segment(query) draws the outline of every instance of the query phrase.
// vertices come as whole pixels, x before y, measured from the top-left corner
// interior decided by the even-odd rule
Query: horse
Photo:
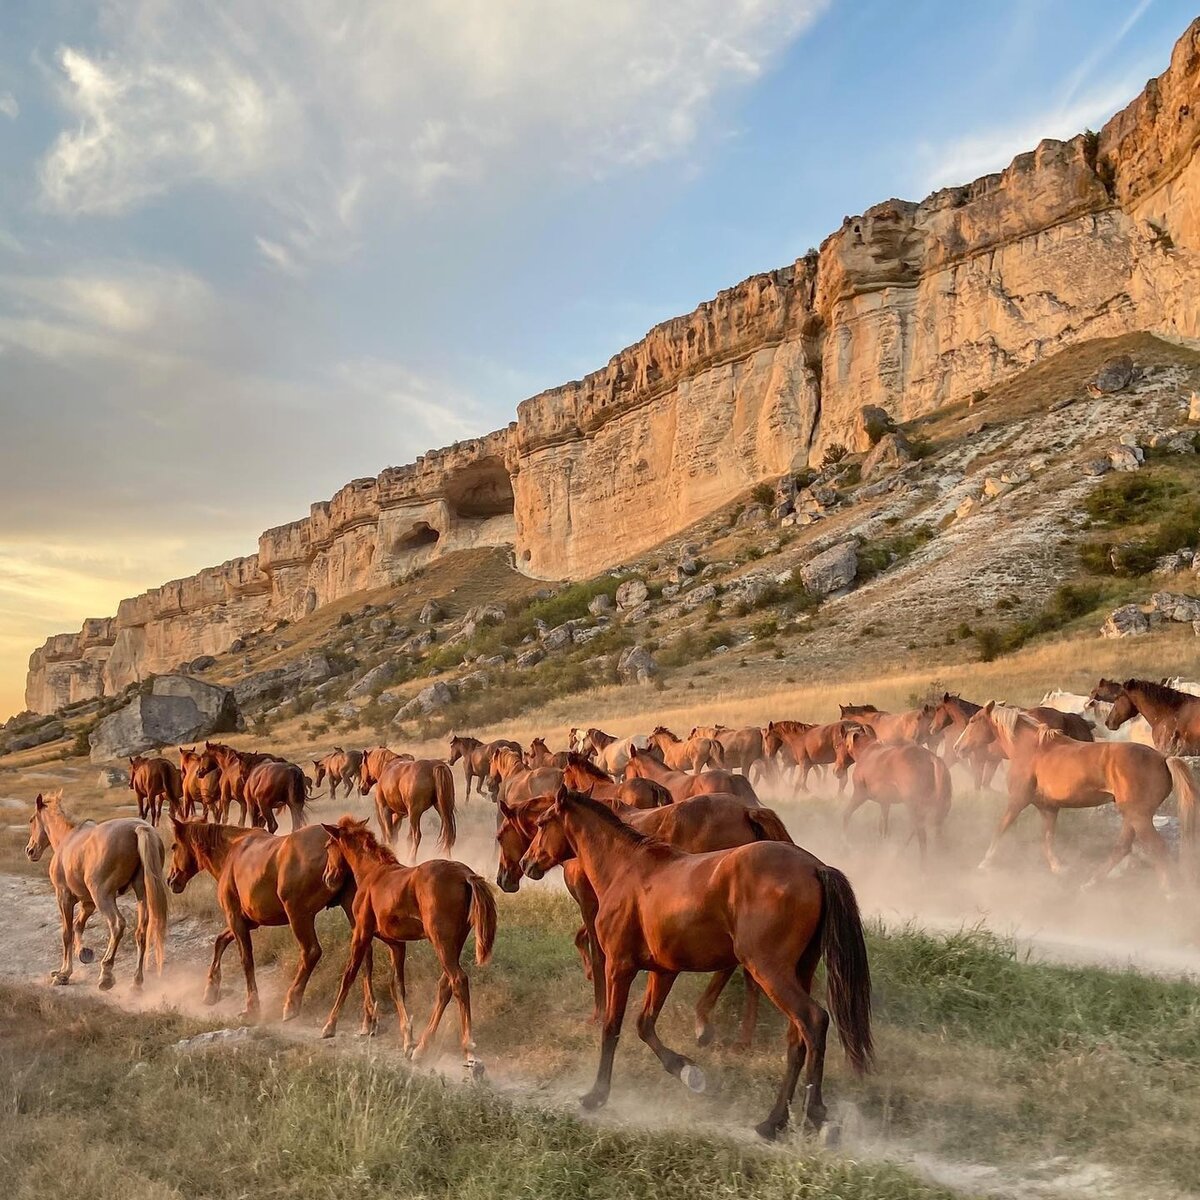
[[[335,746],[334,750],[319,759],[313,759],[314,773],[313,787],[318,789],[327,776],[329,781],[329,800],[336,800],[339,783],[344,786],[344,797],[351,795],[360,769],[363,751],[357,750],[347,751]]]
[[[226,744],[206,742],[201,769],[204,773],[215,767],[220,773],[220,821],[227,822],[233,803],[238,803],[241,810],[239,824],[245,824],[249,811],[244,790],[246,779],[255,766],[265,762],[283,762],[280,757],[267,752],[240,751]]]
[[[837,749],[844,735],[851,729],[860,727],[856,721],[841,720],[837,722],[823,725],[810,725],[800,722],[770,722],[763,738],[764,752],[773,757],[782,749],[786,751],[800,771],[799,787],[808,791],[808,776],[813,766],[835,765],[835,773],[838,779],[838,797],[843,795],[846,783],[846,771],[836,769]]]
[[[498,739],[486,744],[473,737],[454,735],[450,738],[448,762],[451,767],[461,758],[463,762],[466,781],[466,790],[465,799],[469,800],[473,780],[479,794],[484,795],[483,784],[488,776],[491,756],[495,749],[504,748],[514,750],[519,756],[523,751],[519,743],[506,739]]]
[[[589,753],[599,766],[610,774],[614,775],[624,770],[630,756],[630,751],[635,748],[642,751],[649,749],[649,738],[644,735],[633,735],[619,739],[596,728],[589,728],[584,734],[583,754]]]
[[[130,768],[129,788],[135,792],[139,819],[147,820],[153,825],[158,825],[165,800],[170,814],[176,815],[183,800],[183,792],[179,768],[165,758],[134,755],[129,758]]]
[[[733,729],[717,725],[708,727],[693,727],[689,740],[699,737],[706,737],[717,742],[721,746],[722,758],[720,765],[729,770],[740,770],[748,778],[756,765],[764,775],[767,771],[767,758],[764,753],[762,729],[755,726]]]
[[[969,763],[974,776],[975,791],[980,792],[989,785],[1005,756],[992,744],[980,744],[961,752],[955,749],[954,740],[946,735],[946,731],[953,731],[955,740],[981,706],[946,691],[935,709],[930,728],[932,740],[941,735],[944,739],[943,757],[946,765],[951,768],[960,761]]]
[[[1105,690],[1105,698],[1111,697],[1112,707],[1105,719],[1105,727],[1114,731],[1139,714],[1150,724],[1156,749],[1165,752],[1194,755],[1200,753],[1200,697],[1148,680],[1130,678],[1121,685],[1102,679],[1095,695],[1101,690]]]
[[[649,809],[672,805],[673,797],[666,787],[649,779],[639,778],[616,782],[587,758],[573,752],[568,752],[568,761],[562,772],[562,781],[569,789],[586,793],[602,801],[617,801],[638,809]],[[555,792],[557,787],[545,789]]]
[[[372,766],[372,753],[364,756],[360,767],[359,786],[360,794],[366,796],[377,782],[375,801],[376,813],[383,843],[390,846],[394,843],[405,818],[409,821],[411,854],[415,861],[421,843],[421,820],[427,810],[435,807],[441,820],[440,846],[446,854],[450,853],[456,839],[455,792],[453,773],[443,760],[414,760],[408,757],[392,756],[375,776]]]
[[[301,953],[296,973],[285,997],[282,1017],[285,1022],[299,1016],[307,983],[323,953],[316,929],[316,917],[326,908],[341,907],[353,926],[352,903],[356,887],[347,873],[327,884],[325,874],[329,837],[319,824],[277,838],[258,828],[173,820],[174,838],[167,884],[180,895],[194,876],[204,870],[216,880],[218,898],[227,926],[216,937],[204,995],[204,1004],[214,1005],[220,997],[222,956],[230,944],[236,940],[245,976],[246,996],[242,1017],[256,1019],[260,1008],[250,931],[260,927],[289,926]],[[378,1019],[369,966],[364,978],[363,1034],[373,1033]]]
[[[945,821],[950,811],[952,795],[949,769],[945,762],[926,747],[913,742],[890,744],[883,741],[868,727],[848,733],[839,747],[838,766],[842,771],[854,764],[852,795],[843,813],[843,833],[847,831],[852,814],[870,799],[880,805],[880,837],[887,838],[890,809],[893,804],[902,804],[908,808],[916,838],[922,863],[926,859],[928,827],[932,827],[940,843]]]
[[[570,753],[578,753],[571,750],[556,752],[550,751],[544,739],[540,737],[536,737],[531,740],[529,750],[524,753],[524,763],[533,770],[542,767],[556,767],[563,770],[567,765]]]
[[[520,754],[506,747],[502,747],[493,752],[490,760],[488,781],[490,789],[497,798],[515,802],[549,791],[554,792],[562,781],[562,771],[555,767],[529,768]]]
[[[636,810],[615,800],[604,801],[617,815],[644,834],[653,835],[691,854],[729,848],[758,840],[793,841],[782,821],[771,809],[749,806],[735,796],[714,793],[693,797],[664,809]],[[500,849],[497,883],[504,892],[515,893],[519,888],[521,873],[520,862],[536,835],[535,823],[554,798],[545,794],[519,805],[501,804],[496,839]],[[594,928],[596,897],[576,858],[569,858],[562,863],[564,882],[579,906],[584,923],[574,940],[594,992],[593,1023],[602,1019],[604,1000],[604,959]],[[732,970],[716,973],[696,1006],[696,1040],[705,1046],[713,1037],[709,1019],[719,996],[732,975]],[[735,1045],[743,1050],[751,1044],[756,1021],[758,993],[748,976],[742,1029]]]
[[[409,762],[415,761],[414,755],[406,752],[397,753],[384,746],[379,746],[362,752],[363,757],[360,763],[359,776],[361,792],[362,767],[365,765],[368,769],[367,773],[373,782],[368,786],[374,786],[373,781],[378,779],[387,763],[398,759]]]
[[[686,741],[681,741],[673,732],[662,726],[657,726],[649,736],[648,743],[659,752],[665,765],[673,770],[699,772],[711,765],[721,769],[724,765],[723,751],[719,741],[703,737],[691,737]]]
[[[860,705],[839,705],[841,717],[873,730],[881,743],[897,744],[908,742],[923,745],[929,740],[935,708],[928,703],[920,707],[895,713],[878,710],[873,704]]]
[[[631,745],[624,775],[626,782],[637,778],[648,779],[666,787],[675,802],[693,796],[709,792],[729,793],[741,797],[746,803],[758,805],[758,799],[753,787],[745,776],[737,775],[725,770],[707,770],[694,774],[668,769],[649,750],[643,751]]]
[[[44,797],[39,792],[29,824],[30,833],[25,852],[30,862],[37,863],[48,846],[53,856],[49,873],[58,904],[62,939],[62,965],[50,975],[52,985],[66,985],[72,976],[74,955],[84,964],[93,961],[93,952],[82,944],[83,931],[91,915],[98,910],[108,926],[109,940],[100,964],[98,986],[101,991],[114,987],[113,964],[127,925],[115,899],[132,889],[136,898],[135,943],[138,951],[133,986],[142,987],[146,952],[152,949],[159,974],[163,964],[168,901],[163,875],[164,849],[155,828],[143,818],[117,818],[101,822],[72,820],[62,807],[60,792]]]
[[[335,1036],[340,1011],[374,937],[388,946],[394,972],[390,985],[405,1053],[419,1059],[433,1038],[452,994],[459,1008],[462,1051],[466,1067],[474,1067],[469,982],[459,960],[469,931],[475,934],[475,964],[486,965],[493,951],[497,920],[496,902],[486,881],[463,863],[438,858],[409,868],[398,863],[393,852],[374,838],[365,823],[344,815],[337,825],[323,826],[329,838],[325,876],[328,887],[348,870],[355,880],[354,923],[348,959],[332,1009],[321,1033],[325,1039]],[[413,1048],[410,1022],[406,1008],[405,960],[408,941],[429,940],[441,966],[434,1009],[424,1033]]]
[[[1182,839],[1190,854],[1195,838],[1195,808],[1200,792],[1188,764],[1182,758],[1165,756],[1152,748],[1132,743],[1082,743],[1044,725],[1019,709],[991,701],[973,715],[956,742],[956,748],[965,749],[994,740],[1009,759],[1009,801],[980,867],[990,866],[1003,835],[1024,809],[1033,804],[1043,818],[1043,854],[1052,873],[1062,869],[1053,847],[1057,820],[1061,809],[1095,807],[1113,801],[1122,819],[1122,830],[1109,860],[1090,878],[1089,886],[1104,878],[1131,850],[1136,837],[1153,859],[1164,886],[1170,883],[1169,856],[1165,842],[1154,826],[1153,815],[1174,789],[1178,798]]]
[[[604,1105],[610,1092],[613,1060],[633,979],[641,969],[650,971],[645,1000],[637,1025],[639,1037],[652,1049],[666,1070],[694,1091],[704,1090],[704,1074],[692,1060],[663,1045],[656,1032],[657,1018],[679,973],[729,970],[740,965],[787,1019],[787,1065],[775,1102],[756,1132],[772,1140],[787,1126],[790,1105],[802,1068],[805,1074],[805,1118],[818,1129],[826,1116],[821,1090],[829,1015],[811,996],[813,974],[824,955],[829,1001],[846,1056],[855,1071],[866,1071],[873,1060],[870,973],[861,919],[853,890],[844,875],[795,845],[768,840],[713,853],[689,854],[638,831],[596,801],[562,789],[538,822],[536,837],[521,862],[524,873],[534,880],[573,853],[597,897],[596,933],[605,958],[605,1005],[597,1079],[581,1102],[587,1110]]]
[[[254,765],[245,776],[242,786],[243,798],[254,826],[263,826],[273,835],[278,828],[274,811],[287,807],[291,816],[291,829],[293,833],[305,824],[304,813],[309,783],[300,766],[280,760],[267,760]]]
[[[205,771],[205,754],[181,745],[178,749],[180,760],[181,780],[183,796],[182,815],[191,820],[198,808],[203,819],[217,821],[220,817],[220,774],[212,770]]]

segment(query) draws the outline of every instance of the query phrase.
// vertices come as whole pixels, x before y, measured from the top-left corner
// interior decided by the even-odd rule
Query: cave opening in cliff
[[[448,503],[458,517],[476,520],[514,513],[514,495],[510,476],[502,461],[492,456],[450,473],[445,485],[445,494]]]
[[[414,550],[422,547],[435,545],[440,539],[440,533],[426,522],[421,521],[414,524],[408,532],[398,538],[394,548],[398,551]]]

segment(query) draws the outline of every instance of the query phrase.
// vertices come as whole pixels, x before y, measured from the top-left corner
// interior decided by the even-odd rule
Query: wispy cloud
[[[18,118],[20,111],[20,106],[14,94],[10,91],[0,90],[0,115],[2,115],[10,120],[14,121]]]

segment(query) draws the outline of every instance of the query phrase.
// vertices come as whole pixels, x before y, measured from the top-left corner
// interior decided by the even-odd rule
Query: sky
[[[1097,128],[1160,71],[1195,11],[1173,0],[1012,0],[1000,5],[862,0],[375,0],[98,0],[0,0],[0,718],[21,708],[27,655],[49,635],[112,612],[121,598],[255,549],[260,530],[298,517],[349,480],[507,423],[522,398],[597,368],[652,326],[756,272],[792,262],[852,214],[891,196],[912,199],[1001,167],[1042,138]]]

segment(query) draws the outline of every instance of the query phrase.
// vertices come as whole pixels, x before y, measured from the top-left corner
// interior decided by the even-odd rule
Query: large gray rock
[[[97,786],[104,789],[112,789],[128,787],[129,782],[129,772],[119,767],[107,766],[100,769],[96,782]]]
[[[1143,454],[1139,448],[1126,445],[1119,445],[1108,453],[1109,462],[1114,470],[1124,472],[1133,472],[1139,469],[1143,460]]]
[[[354,699],[372,696],[394,680],[398,672],[395,664],[390,661],[385,661],[368,671],[348,689],[346,695],[348,699]]]
[[[649,589],[643,580],[634,578],[626,581],[619,586],[615,594],[616,604],[619,609],[624,612],[636,609],[648,599]]]
[[[617,673],[620,680],[626,683],[647,683],[658,673],[659,668],[649,650],[639,645],[632,645],[623,651],[618,659]]]
[[[573,623],[567,622],[546,631],[542,638],[542,643],[545,649],[549,651],[561,649],[572,644],[575,636]]]
[[[191,742],[219,733],[237,730],[242,722],[233,690],[181,675],[166,675],[155,678],[148,692],[135,695],[127,705],[100,721],[89,738],[92,762],[103,762],[139,753],[158,747]]]
[[[245,677],[236,683],[233,690],[237,705],[242,709],[255,706],[266,700],[273,699],[285,693],[316,686],[336,676],[337,671],[322,653],[310,653],[284,666],[265,669]]]
[[[1165,619],[1178,622],[1190,622],[1200,619],[1200,598],[1188,595],[1163,591],[1155,593],[1150,597],[1150,602],[1155,611],[1161,614]]]
[[[420,624],[434,624],[442,620],[445,614],[441,605],[435,600],[431,598],[423,606],[417,618]]]
[[[65,733],[65,727],[60,720],[55,719],[46,722],[33,729],[7,736],[0,745],[9,753],[29,749],[55,741],[63,737]]]
[[[427,715],[452,703],[454,699],[454,692],[446,682],[438,680],[427,686],[397,712],[395,720],[400,721],[418,715]]]
[[[1105,361],[1088,390],[1096,395],[1106,395],[1121,391],[1133,381],[1135,369],[1132,358],[1127,355],[1117,355]]]
[[[862,465],[861,477],[865,482],[880,478],[913,461],[910,443],[900,431],[889,431],[880,438],[870,451]]]
[[[800,578],[806,589],[815,596],[824,596],[850,586],[857,575],[857,556],[855,542],[847,541],[833,546],[816,556],[800,568]]]
[[[600,593],[591,599],[588,605],[588,611],[594,616],[600,616],[612,612],[614,608],[614,602],[612,598],[605,593]]]
[[[1113,611],[1101,627],[1101,635],[1106,638],[1118,638],[1143,635],[1150,632],[1150,618],[1137,604],[1127,604]]]
[[[498,604],[485,604],[476,606],[468,610],[465,619],[476,627],[494,626],[503,623],[507,618],[507,614],[504,608]]]
[[[856,421],[853,434],[855,449],[861,452],[867,452],[883,438],[895,429],[895,425],[890,415],[883,409],[874,405],[865,405],[860,408]]]

